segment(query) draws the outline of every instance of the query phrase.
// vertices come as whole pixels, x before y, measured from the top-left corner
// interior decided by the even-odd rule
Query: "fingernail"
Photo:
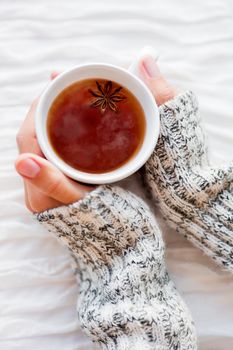
[[[57,71],[53,71],[50,75],[50,77],[52,80],[56,78],[59,74],[59,72]]]
[[[17,169],[20,174],[20,175],[24,176],[28,178],[34,178],[39,174],[40,170],[40,166],[33,160],[29,158],[24,160],[23,160],[18,163],[17,168]]]
[[[148,76],[152,78],[154,78],[160,75],[160,71],[156,62],[151,56],[149,56],[144,58],[142,63]]]

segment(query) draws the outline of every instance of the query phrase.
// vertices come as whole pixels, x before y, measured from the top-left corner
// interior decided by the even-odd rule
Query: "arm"
[[[160,106],[161,130],[159,141],[154,152],[144,168],[144,179],[154,199],[158,200],[164,217],[191,241],[217,262],[233,272],[233,187],[232,183],[233,177],[233,165],[218,167],[212,167],[209,163],[199,116],[197,101],[192,92],[185,92]]]
[[[16,168],[23,178],[25,185],[25,197],[28,208],[34,212],[40,211],[57,206],[58,208],[48,210],[38,215],[39,220],[65,243],[76,257],[81,284],[79,308],[79,314],[82,326],[93,340],[97,342],[105,349],[155,349],[155,344],[158,349],[165,348],[196,349],[195,332],[188,312],[167,274],[164,265],[163,252],[160,233],[148,208],[136,197],[117,189],[107,186],[103,186],[85,196],[90,189],[67,178],[47,161],[40,152],[34,133],[32,110],[27,119],[18,138],[19,149],[23,154],[17,159]],[[157,103],[161,104],[175,95],[169,93],[166,83],[158,72],[157,84],[153,78],[151,82]],[[131,207],[136,210],[137,215],[128,217],[128,213],[136,212],[127,209]],[[75,204],[61,206],[71,202]],[[86,212],[90,220],[86,221]],[[75,201],[84,197],[79,203]],[[173,184],[175,190],[177,185]]]
[[[104,349],[128,350],[132,349],[139,350],[171,349],[176,348],[181,350],[196,349],[196,340],[194,326],[188,311],[170,279],[166,271],[164,261],[164,249],[161,234],[149,209],[140,199],[127,192],[115,187],[102,186],[93,191],[92,187],[82,185],[68,178],[44,158],[37,142],[34,126],[34,112],[36,105],[36,101],[32,106],[19,132],[17,139],[20,154],[16,161],[16,169],[23,179],[25,190],[25,202],[29,210],[33,212],[42,212],[36,216],[40,222],[57,236],[70,250],[75,258],[76,271],[79,275],[80,283],[78,305],[78,309],[80,321],[86,333]]]
[[[79,202],[46,211],[37,215],[37,219],[65,245],[70,249],[76,260],[80,286],[78,302],[78,312],[81,325],[84,330],[94,342],[98,343],[102,349],[135,350],[169,349],[177,347],[181,350],[196,349],[196,341],[193,323],[186,307],[176,290],[167,273],[164,262],[164,246],[160,231],[150,210],[142,200],[129,192],[117,187],[107,186],[101,186],[87,195]]]

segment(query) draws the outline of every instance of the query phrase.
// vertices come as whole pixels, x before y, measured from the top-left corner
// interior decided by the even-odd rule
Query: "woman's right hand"
[[[28,113],[17,135],[17,141],[19,152],[20,154],[16,160],[15,165],[17,171],[22,177],[24,182],[25,196],[25,202],[28,209],[33,212],[40,212],[45,210],[74,202],[84,197],[87,192],[91,191],[93,187],[80,184],[72,180],[63,174],[63,173],[47,160],[44,157],[37,140],[34,124],[34,115],[37,104],[37,99],[32,104]],[[53,80],[59,73],[55,72],[50,76]]]
[[[168,82],[161,72],[158,66],[156,61],[151,56],[147,56],[143,58],[139,64],[140,77],[148,87],[151,91],[155,99],[158,106],[163,104],[176,97],[179,93],[179,89],[178,89]]]

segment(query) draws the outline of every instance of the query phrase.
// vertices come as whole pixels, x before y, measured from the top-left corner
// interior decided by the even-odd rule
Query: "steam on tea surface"
[[[57,97],[50,108],[48,116],[47,128],[50,142],[57,155],[72,167],[84,172],[93,173],[103,173],[108,172],[120,167],[132,158],[140,148],[143,141],[145,130],[145,119],[144,112],[140,104],[134,95],[127,89],[114,82],[101,79],[87,79],[78,82],[70,86],[61,92]]]

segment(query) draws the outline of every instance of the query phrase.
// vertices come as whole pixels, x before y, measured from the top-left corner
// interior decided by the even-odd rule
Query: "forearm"
[[[101,186],[86,196],[83,200],[68,206],[50,210],[38,215],[38,220],[57,236],[72,252],[75,256],[78,264],[80,284],[78,303],[78,310],[80,322],[83,328],[93,341],[99,343],[103,349],[110,349],[127,350],[132,348],[137,349],[168,349],[168,343],[176,341],[173,335],[177,332],[181,344],[180,349],[186,350],[190,345],[190,349],[196,349],[196,342],[193,324],[187,309],[175,288],[166,271],[164,260],[164,246],[160,231],[152,214],[144,202],[132,194],[117,187],[107,186]],[[177,321],[181,326],[175,331]]]
[[[196,98],[191,92],[187,92],[160,107],[161,123],[161,134],[156,149],[144,168],[144,180],[148,186],[154,199],[159,200],[161,209],[164,215],[172,224],[195,244],[218,262],[233,270],[233,262],[232,249],[233,245],[232,206],[232,184],[233,174],[231,165],[215,168],[209,165],[204,137],[201,125]]]

